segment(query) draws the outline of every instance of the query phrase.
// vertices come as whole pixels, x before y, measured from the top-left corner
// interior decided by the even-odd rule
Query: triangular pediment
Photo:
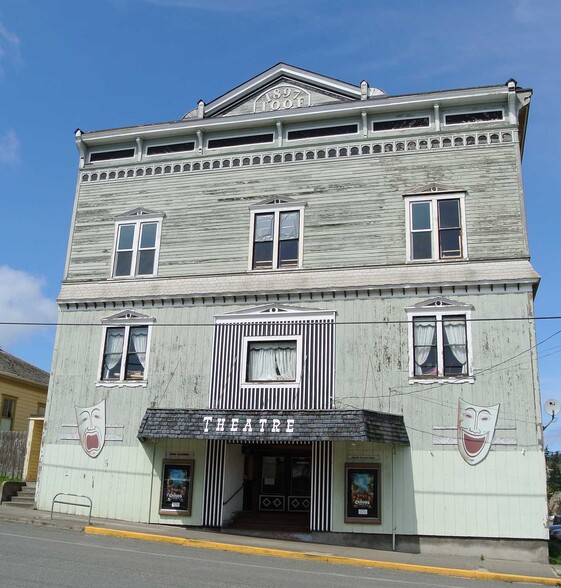
[[[441,297],[436,297],[416,304],[407,310],[454,310],[456,309],[464,311],[469,310],[473,310],[473,306],[471,305]]]
[[[374,88],[369,88],[365,81],[359,85],[354,85],[286,64],[279,63],[209,103],[199,107],[185,115],[184,119],[200,117],[202,113],[205,118],[255,114],[271,112],[290,111],[324,104],[347,102],[385,95],[384,91]]]
[[[155,218],[162,218],[166,215],[163,212],[150,210],[140,207],[134,209],[117,216],[116,220],[138,219],[140,218],[144,219]]]
[[[262,320],[266,319],[277,320],[299,320],[307,318],[324,318],[334,320],[335,315],[334,311],[319,310],[315,308],[299,307],[288,305],[271,303],[269,304],[231,312],[215,317],[218,322],[226,321],[245,320]]]
[[[421,195],[430,194],[437,194],[459,192],[465,192],[465,190],[457,187],[458,186],[446,186],[439,184],[434,183],[434,184],[425,185],[406,192],[405,196]]]
[[[143,323],[143,324],[155,322],[155,319],[147,315],[128,309],[129,310],[124,310],[110,316],[103,318],[101,322],[104,323],[121,323],[125,324],[132,323]]]

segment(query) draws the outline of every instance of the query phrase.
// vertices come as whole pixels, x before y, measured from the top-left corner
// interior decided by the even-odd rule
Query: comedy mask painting
[[[102,401],[95,405],[88,407],[75,407],[80,442],[87,455],[93,458],[97,457],[102,450],[105,442],[106,421],[105,398]]]
[[[485,459],[488,455],[495,432],[499,408],[499,404],[491,406],[478,406],[469,403],[460,398],[458,405],[458,422],[457,426],[458,444],[459,451],[464,460],[470,465],[476,465]]]

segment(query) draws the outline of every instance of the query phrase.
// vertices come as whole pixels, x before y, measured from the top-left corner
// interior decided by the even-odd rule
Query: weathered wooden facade
[[[510,81],[503,85],[392,97],[364,82],[356,86],[280,63],[208,104],[201,103],[177,122],[76,134],[80,163],[65,277],[59,299],[60,310],[38,492],[39,508],[49,508],[57,491],[91,496],[96,516],[157,523],[220,527],[242,525],[300,529],[312,539],[411,550],[458,549],[490,554],[499,547],[536,560],[546,557],[545,475],[532,303],[539,279],[529,260],[521,170],[521,160],[531,92]]]

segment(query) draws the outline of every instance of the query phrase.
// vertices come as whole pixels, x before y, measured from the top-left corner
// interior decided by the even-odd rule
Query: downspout
[[[391,476],[392,490],[392,515],[391,519],[392,525],[392,550],[396,552],[396,533],[395,518],[396,520],[395,511],[395,488],[394,483],[395,477],[394,473],[395,467],[395,459],[396,449],[395,444],[392,444]]]
[[[151,522],[152,499],[153,497],[153,483],[155,464],[155,456],[157,439],[153,439],[153,445],[152,462],[151,481],[150,488],[149,505],[148,520],[148,524],[152,523]]]

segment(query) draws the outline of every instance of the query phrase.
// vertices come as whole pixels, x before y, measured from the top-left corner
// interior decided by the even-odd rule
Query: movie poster
[[[164,514],[170,514],[169,511],[173,511],[173,514],[184,514],[189,515],[191,510],[191,495],[193,462],[164,462],[161,504],[160,507],[161,511],[168,511]]]
[[[381,522],[380,509],[380,477],[379,479],[380,468],[378,464],[346,464],[346,504],[345,521],[350,522]]]

